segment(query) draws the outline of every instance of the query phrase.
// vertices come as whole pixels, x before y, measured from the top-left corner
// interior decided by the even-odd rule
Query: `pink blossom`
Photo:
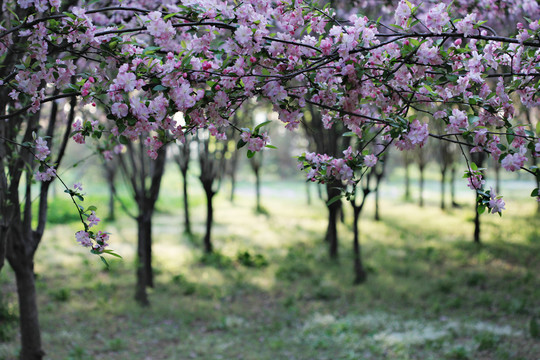
[[[377,163],[378,159],[374,154],[371,154],[364,156],[364,165],[367,167],[374,167]]]
[[[502,210],[505,210],[505,202],[503,201],[501,196],[496,196],[495,192],[491,188],[490,194],[490,198],[488,206],[490,208],[490,212],[493,213],[502,213]]]
[[[472,34],[474,29],[474,24],[476,20],[476,14],[474,13],[472,14],[468,14],[464,19],[460,20],[456,23],[456,27],[459,32],[463,33],[466,37]]]
[[[454,133],[460,133],[464,131],[460,129],[467,129],[468,127],[468,120],[467,116],[465,112],[458,109],[453,109],[452,114],[449,118],[449,123],[446,129],[447,132]]]
[[[79,231],[75,234],[76,238],[76,239],[82,246],[87,247],[91,247],[92,245],[92,240],[88,232],[84,231],[80,230],[82,231]]]
[[[482,188],[485,183],[485,181],[481,172],[479,171],[471,171],[467,179],[468,181],[468,187],[473,190],[478,190],[482,189]]]
[[[39,181],[49,181],[56,177],[56,170],[52,167],[47,167],[47,168],[45,172],[42,172],[38,170],[35,173],[35,179]]]
[[[73,185],[74,190],[82,192],[83,190],[83,188],[81,182],[78,182]]]
[[[253,33],[251,29],[244,25],[242,25],[238,27],[234,33],[235,38],[238,43],[245,46],[249,43],[253,36]]]
[[[434,7],[429,10],[426,16],[426,26],[433,32],[437,34],[442,33],[443,26],[447,24],[450,20],[450,19],[446,10],[447,5],[445,3],[441,3]]]
[[[48,147],[47,142],[45,141],[40,137],[38,137],[35,141],[36,157],[39,161],[44,161],[50,153],[50,151]]]
[[[102,253],[109,244],[107,242],[109,239],[109,234],[101,231],[98,231],[96,235],[95,240],[96,244],[94,244],[93,249],[94,250],[99,252]]]
[[[411,9],[405,0],[401,0],[397,7],[396,6],[394,17],[395,24],[407,29],[407,22],[411,15]]]
[[[514,154],[509,154],[502,159],[501,163],[502,167],[506,170],[509,171],[514,172],[520,169],[528,159],[525,156],[520,153],[516,153]]]
[[[87,216],[88,226],[89,228],[94,226],[98,224],[100,222],[100,218],[97,217],[94,211],[91,211],[91,214]]]
[[[129,111],[129,110],[128,106],[124,103],[114,103],[111,107],[111,113],[119,118],[123,118],[127,116]]]

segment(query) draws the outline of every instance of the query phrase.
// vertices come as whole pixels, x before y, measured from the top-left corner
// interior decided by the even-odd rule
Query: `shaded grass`
[[[52,359],[413,359],[536,359],[540,345],[529,333],[530,319],[540,315],[540,299],[538,218],[532,215],[535,203],[520,201],[520,211],[510,210],[503,218],[483,216],[483,246],[472,244],[472,210],[442,212],[433,206],[420,209],[413,205],[387,201],[382,204],[383,221],[373,223],[370,203],[361,221],[363,252],[369,277],[367,284],[353,288],[350,221],[339,225],[341,244],[339,262],[329,260],[323,238],[325,227],[325,208],[319,201],[307,208],[299,197],[280,197],[276,195],[264,199],[270,216],[255,215],[251,198],[238,196],[235,206],[218,197],[214,238],[217,255],[202,257],[204,206],[193,206],[194,238],[183,235],[181,217],[174,206],[180,204],[180,196],[169,196],[159,201],[164,210],[154,218],[154,263],[156,271],[156,288],[149,291],[152,305],[149,309],[140,309],[133,300],[134,277],[135,227],[131,220],[122,218],[110,225],[112,247],[124,257],[123,261],[110,259],[111,268],[106,270],[99,260],[78,247],[72,239],[77,224],[51,226],[37,255],[36,268],[44,346]],[[268,266],[246,267],[238,255],[247,252],[264,256]],[[0,344],[0,359],[13,359],[17,351],[16,338]],[[7,269],[1,276],[0,287],[5,294],[13,291],[13,274]],[[7,307],[15,310],[14,296],[9,296]],[[350,209],[345,207],[346,219],[350,219]]]

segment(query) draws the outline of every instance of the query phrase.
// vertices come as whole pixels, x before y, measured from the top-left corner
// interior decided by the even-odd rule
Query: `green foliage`
[[[59,289],[49,291],[49,295],[54,301],[61,302],[65,302],[69,301],[71,293],[71,292],[69,288],[64,287]]]
[[[268,262],[266,258],[261,254],[256,254],[252,255],[249,251],[245,250],[247,251],[239,251],[237,254],[236,259],[241,265],[252,268],[262,268],[268,266]]]
[[[187,280],[185,276],[181,274],[176,274],[178,275],[173,276],[172,280],[174,284],[179,285],[180,288],[183,295],[191,295],[195,294],[197,288],[196,284],[193,283]]]
[[[49,206],[47,215],[47,219],[48,223],[53,224],[66,224],[71,223],[80,222],[80,218],[76,208],[71,200],[66,196],[62,197],[58,197],[49,202]]]
[[[500,337],[490,332],[484,332],[477,335],[476,335],[475,339],[478,344],[478,348],[477,346],[478,351],[481,351],[492,350],[496,349],[498,344],[500,341]]]
[[[3,296],[1,291],[0,293],[0,343],[10,341],[12,340],[15,334],[15,330],[17,323],[17,317],[14,313],[12,308],[9,305],[6,299]]]
[[[233,261],[228,257],[219,252],[215,251],[211,253],[206,253],[200,258],[200,262],[204,265],[214,267],[220,269],[225,269],[233,267]]]
[[[462,346],[460,346],[453,349],[448,353],[446,358],[450,360],[466,360],[471,359],[469,355],[467,350]]]
[[[540,326],[538,323],[538,319],[534,316],[530,318],[529,325],[529,333],[532,338],[536,339],[540,339]]]

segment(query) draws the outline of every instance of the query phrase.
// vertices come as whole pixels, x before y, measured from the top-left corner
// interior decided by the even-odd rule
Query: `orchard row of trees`
[[[329,225],[327,235],[332,256],[337,255],[336,220],[341,196],[353,201],[355,215],[361,213],[373,170],[390,146],[407,151],[423,147],[429,137],[456,144],[464,156],[469,152],[488,154],[509,172],[523,169],[538,178],[538,169],[525,163],[540,153],[537,129],[519,117],[521,107],[532,109],[538,106],[540,28],[538,3],[522,0],[508,7],[480,5],[474,1],[463,1],[455,8],[444,3],[418,6],[405,0],[382,9],[370,1],[365,2],[367,11],[384,14],[370,18],[358,14],[358,9],[333,10],[328,4],[302,0],[192,1],[118,4],[106,1],[83,4],[53,0],[3,1],[0,23],[0,155],[3,170],[0,174],[0,270],[7,258],[16,275],[21,327],[22,359],[42,358],[33,269],[34,255],[45,231],[48,191],[64,156],[66,145],[70,138],[79,143],[95,138],[103,155],[109,157],[123,145],[131,152],[146,153],[154,162],[140,156],[119,161],[126,174],[139,174],[139,178],[129,177],[139,210],[137,217],[140,233],[151,233],[151,223],[141,209],[153,209],[160,184],[155,180],[163,170],[164,146],[204,129],[218,140],[225,140],[233,128],[240,136],[236,147],[246,146],[250,157],[269,144],[265,127],[243,128],[235,124],[235,112],[253,98],[269,103],[289,131],[304,125],[306,108],[315,127],[323,127],[342,136],[320,138],[313,134],[314,151],[299,157],[309,180],[326,184],[329,197]],[[106,231],[93,231],[100,221],[93,206],[82,207],[82,188],[64,186],[78,211],[83,229],[76,233],[77,240],[97,256],[116,255],[108,248],[109,236]],[[500,195],[485,189],[482,168],[467,159],[466,171],[470,188],[476,192],[478,210],[499,213],[505,208]],[[139,238],[140,257],[138,290],[150,284],[148,242]],[[75,121],[75,107],[93,107],[108,114],[105,121],[90,117]],[[202,155],[200,166],[217,175],[220,164]],[[32,210],[33,180],[40,180],[37,214]],[[207,178],[203,182],[209,200],[215,195],[214,182]],[[59,112],[60,99],[69,99],[69,113]],[[210,142],[200,141],[200,152],[210,155]],[[59,144],[52,144],[53,137],[63,138]],[[49,103],[51,108],[47,113],[42,109]],[[184,122],[175,117],[182,112]]]

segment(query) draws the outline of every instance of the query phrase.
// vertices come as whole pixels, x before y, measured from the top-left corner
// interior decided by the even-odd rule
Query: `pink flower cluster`
[[[422,123],[418,120],[414,120],[410,125],[409,131],[399,136],[395,144],[395,145],[400,151],[407,150],[411,150],[418,146],[419,148],[423,147],[426,143],[429,136],[428,125],[427,123]]]
[[[35,155],[38,160],[43,161],[45,160],[50,153],[50,151],[48,147],[47,142],[40,137],[38,137],[35,141],[35,145],[36,153]]]
[[[472,190],[478,190],[482,189],[485,183],[482,172],[478,170],[472,170],[468,172],[468,176],[467,178],[468,182],[467,186]]]
[[[241,135],[241,139],[246,143],[247,143],[248,149],[251,151],[259,151],[263,149],[268,143],[270,139],[269,139],[268,135],[265,131],[261,134],[253,135],[251,132],[247,131],[243,131]]]
[[[109,244],[107,242],[109,239],[109,234],[105,232],[99,231],[95,234],[93,232],[89,232],[81,230],[75,234],[77,240],[81,246],[86,247],[91,247],[93,251],[99,253],[103,253],[103,252]]]

